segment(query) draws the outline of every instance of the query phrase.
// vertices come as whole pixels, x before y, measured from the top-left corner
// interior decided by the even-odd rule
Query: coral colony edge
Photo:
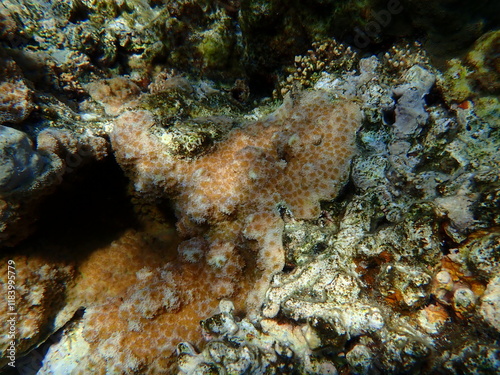
[[[405,0],[350,2],[319,0],[304,2],[241,0],[68,0],[60,1],[4,0],[0,5],[0,281],[0,375],[304,374],[491,374],[500,372],[500,4],[480,0],[473,8],[466,2],[451,8],[437,2]]]

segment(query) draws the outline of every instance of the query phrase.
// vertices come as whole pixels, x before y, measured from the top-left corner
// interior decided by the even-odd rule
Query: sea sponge
[[[257,313],[272,276],[284,267],[284,258],[282,240],[283,222],[280,215],[280,208],[286,208],[296,219],[314,219],[320,214],[319,202],[336,196],[347,176],[351,159],[355,152],[355,134],[363,119],[357,103],[346,99],[334,101],[323,91],[307,91],[293,98],[289,96],[280,107],[266,118],[235,128],[207,154],[197,158],[183,159],[172,155],[159,133],[149,130],[156,124],[151,112],[141,110],[125,112],[115,122],[111,138],[116,158],[133,182],[138,193],[154,198],[171,198],[179,221],[176,227],[183,238],[203,237],[207,244],[206,261],[223,277],[230,276],[241,263],[232,261],[241,246],[257,251],[256,261],[259,271],[255,277],[256,287],[247,299],[247,312]]]

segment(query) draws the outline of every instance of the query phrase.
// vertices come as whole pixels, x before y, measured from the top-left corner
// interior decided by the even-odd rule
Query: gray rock
[[[4,126],[0,126],[0,194],[3,194],[18,190],[29,185],[42,173],[48,164],[48,160],[35,151],[31,141],[26,134],[15,129]]]

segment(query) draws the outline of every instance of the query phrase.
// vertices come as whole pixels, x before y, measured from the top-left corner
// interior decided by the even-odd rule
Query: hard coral
[[[351,157],[355,150],[354,138],[361,121],[361,113],[357,104],[348,100],[333,102],[325,93],[317,92],[306,92],[295,99],[287,98],[283,105],[265,119],[233,129],[224,141],[217,144],[212,152],[193,160],[180,159],[171,155],[156,133],[152,134],[149,130],[154,124],[153,116],[147,111],[126,112],[116,120],[111,138],[117,160],[132,179],[138,192],[156,198],[172,198],[178,217],[178,230],[184,238],[202,236],[208,244],[207,263],[222,275],[233,273],[238,265],[228,266],[238,247],[254,240],[259,252],[257,263],[260,273],[255,291],[247,300],[248,310],[255,313],[260,306],[265,291],[273,274],[281,270],[284,265],[282,241],[283,222],[278,207],[286,207],[295,218],[310,219],[317,217],[320,212],[319,200],[332,199],[338,193],[347,175]]]
[[[92,254],[79,269],[81,273],[75,291],[87,307],[82,322],[83,327],[81,335],[88,344],[88,353],[75,368],[75,373],[102,373],[129,374],[135,370],[143,374],[157,374],[168,373],[173,360],[171,356],[179,342],[186,339],[196,344],[201,343],[200,320],[213,313],[221,300],[238,287],[235,281],[241,279],[241,266],[227,262],[224,277],[219,269],[208,266],[203,253],[198,257],[186,259],[182,256],[172,259],[167,259],[172,246],[176,244],[174,237],[169,249],[161,245],[161,250],[150,245],[142,232],[127,231],[120,239]],[[202,239],[194,239],[183,245],[185,252],[194,247],[201,249],[207,246]],[[110,262],[114,265],[112,270],[109,266]],[[233,261],[237,262],[239,258],[234,257]]]
[[[98,81],[88,84],[87,89],[91,97],[96,101],[100,103],[104,106],[105,112],[109,115],[118,115],[121,111],[123,107],[133,105],[135,100],[140,92],[139,87],[132,82],[122,77],[116,77],[106,80]]]
[[[302,56],[295,56],[294,67],[291,73],[284,82],[280,83],[281,88],[279,92],[275,90],[272,96],[279,97],[283,96],[288,92],[296,85],[300,87],[309,87],[313,85],[322,72],[349,71],[355,66],[359,59],[357,53],[351,49],[351,47],[338,42],[334,39],[330,39],[322,42],[316,42],[312,43],[312,49],[308,50],[306,55]]]
[[[7,349],[11,344],[11,339],[7,334],[10,325],[7,319],[15,316],[16,321],[14,335],[15,346],[19,357],[46,336],[61,327],[61,325],[71,317],[76,309],[65,301],[65,292],[74,279],[74,268],[62,262],[58,262],[49,265],[44,259],[38,256],[14,255],[2,256],[1,263],[12,265],[12,268],[3,267],[0,271],[0,290],[6,298],[0,307],[0,314],[6,318],[0,323],[1,338],[0,343],[0,368],[8,362]],[[9,299],[10,304],[6,302],[11,278],[11,269],[15,269],[15,300]],[[10,328],[10,333],[14,332]],[[16,314],[12,314],[13,310]]]
[[[1,95],[0,106],[0,122],[8,122],[19,123],[26,119],[30,114],[34,107],[32,100],[32,92],[22,80],[15,82],[4,82],[0,84],[0,91]]]
[[[32,89],[26,81],[21,71],[15,62],[10,59],[2,57],[0,60],[0,123],[20,123],[27,119],[36,106],[33,100],[34,93]]]

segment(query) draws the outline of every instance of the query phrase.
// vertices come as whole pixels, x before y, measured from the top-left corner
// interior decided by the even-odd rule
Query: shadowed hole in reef
[[[69,298],[76,298],[78,303],[83,308],[92,303],[100,303],[113,294],[103,287],[113,277],[118,285],[121,281],[120,276],[129,271],[133,273],[139,268],[147,266],[149,260],[166,259],[165,254],[175,252],[177,245],[177,238],[174,232],[174,216],[168,205],[156,208],[155,217],[161,216],[162,220],[159,225],[153,226],[147,221],[150,217],[142,213],[143,205],[132,204],[130,193],[129,182],[112,157],[102,162],[96,162],[65,175],[61,184],[41,205],[36,231],[27,239],[13,248],[7,249],[7,256],[25,256],[33,259],[37,258],[51,267],[74,266],[76,282],[65,284],[62,291],[57,291],[56,304],[51,305],[51,315],[43,326],[43,337],[51,333],[55,317],[63,309]],[[28,350],[18,354],[18,360],[28,362],[36,361],[36,365],[40,366],[50,344],[42,350]],[[109,259],[116,254],[130,256],[131,263],[124,262],[120,268]],[[140,238],[141,248],[130,249],[123,238],[130,238],[130,232],[134,238]],[[89,269],[94,270],[96,265],[105,269],[105,274],[97,272],[88,277]],[[96,293],[87,294],[86,290],[95,290]],[[156,244],[155,238],[160,238],[160,245]],[[171,235],[167,238],[163,235],[166,231]],[[32,349],[41,342],[33,342]],[[167,239],[171,240],[168,244],[164,243]],[[129,255],[127,250],[134,250]],[[104,256],[105,262],[100,260]]]
[[[73,173],[65,175],[63,181],[56,191],[42,204],[37,232],[32,236],[31,241],[40,241],[63,245],[73,245],[84,242],[90,247],[101,246],[114,240],[126,228],[137,226],[131,202],[127,194],[127,186],[128,182],[117,164],[109,157],[106,161],[92,164],[84,167]]]
[[[78,263],[82,261],[95,249],[106,246],[119,238],[128,229],[142,230],[142,225],[137,216],[129,194],[129,182],[113,158],[108,158],[104,161],[92,163],[74,172],[65,175],[61,184],[42,204],[39,211],[40,215],[36,224],[37,230],[29,238],[12,250],[16,253],[31,253],[35,251],[47,260],[65,260]],[[172,226],[175,221],[174,214],[167,208],[163,208],[164,215]],[[52,249],[59,249],[55,253]]]

